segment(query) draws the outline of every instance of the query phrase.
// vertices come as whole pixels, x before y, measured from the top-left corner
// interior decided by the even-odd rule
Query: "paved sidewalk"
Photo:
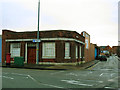
[[[35,65],[31,64],[24,64],[24,66],[19,66],[19,67],[14,65],[14,64],[9,65],[11,66],[6,66],[6,64],[2,64],[2,67],[13,68],[21,68],[30,69],[34,69],[47,70],[79,70],[86,69],[93,66],[94,65],[100,61],[98,60],[94,60],[92,61],[78,65],[54,65],[46,64],[48,65],[42,64],[38,64],[40,65],[34,64]]]

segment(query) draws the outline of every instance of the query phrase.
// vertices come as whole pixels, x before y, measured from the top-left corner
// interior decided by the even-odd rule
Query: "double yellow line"
[[[99,64],[101,62],[99,62],[95,64],[89,68],[88,69],[90,70]]]

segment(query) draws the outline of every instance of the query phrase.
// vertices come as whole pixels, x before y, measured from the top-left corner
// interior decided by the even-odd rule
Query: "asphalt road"
[[[118,78],[120,78],[118,75],[118,57],[116,56],[112,56],[106,61],[101,61],[92,67],[89,68],[85,70],[49,70],[42,70],[26,69],[8,68],[2,68],[2,74],[0,77],[1,79],[2,77],[2,88],[63,88],[61,89],[68,88],[106,88],[113,89],[118,88]]]

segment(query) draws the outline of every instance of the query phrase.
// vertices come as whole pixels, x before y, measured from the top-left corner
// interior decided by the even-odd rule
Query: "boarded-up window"
[[[80,55],[79,55],[81,59],[81,47],[80,45],[79,48],[79,53]]]
[[[10,45],[10,49],[11,57],[20,57],[20,43],[13,43]]]
[[[70,43],[65,43],[65,59],[70,59]]]
[[[42,46],[42,58],[55,58],[55,43],[43,43]]]
[[[76,60],[78,57],[78,46],[76,46]]]

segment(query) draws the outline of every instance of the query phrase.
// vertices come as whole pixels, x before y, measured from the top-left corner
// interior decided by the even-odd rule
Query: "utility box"
[[[15,57],[14,60],[14,65],[17,66],[24,66],[24,57]]]

